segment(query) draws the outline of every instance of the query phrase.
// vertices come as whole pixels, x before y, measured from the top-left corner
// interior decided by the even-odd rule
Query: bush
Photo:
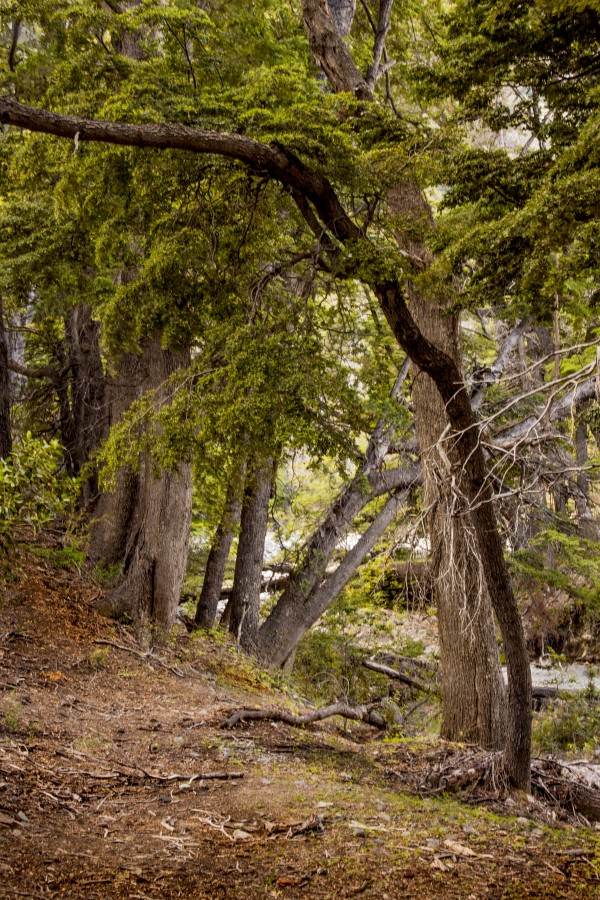
[[[594,686],[593,678],[590,678],[589,685],[583,693],[554,701],[536,717],[533,728],[533,736],[534,744],[544,751],[554,753],[558,752],[577,753],[584,752],[596,754],[600,751],[600,696]]]
[[[76,484],[73,480],[59,473],[59,465],[62,458],[62,448],[57,440],[46,441],[28,433],[15,444],[12,454],[6,459],[0,459],[0,554],[9,554],[14,545],[14,532],[20,526],[29,525],[36,531],[45,524],[62,515],[72,506],[76,493]]]

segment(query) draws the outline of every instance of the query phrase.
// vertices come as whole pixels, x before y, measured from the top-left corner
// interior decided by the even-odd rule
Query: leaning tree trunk
[[[413,467],[393,472],[382,471],[384,461],[395,435],[395,429],[384,419],[380,419],[371,435],[360,471],[340,492],[306,545],[301,563],[294,570],[282,595],[260,629],[257,652],[266,665],[282,666],[305,632],[316,620],[307,605],[310,597],[324,581],[327,568],[337,547],[362,509],[378,495],[411,485],[419,476]],[[392,400],[397,400],[408,371],[408,359],[399,371],[391,393]]]
[[[249,468],[241,517],[241,523],[235,567],[233,588],[229,604],[229,631],[234,634],[240,647],[248,652],[254,652],[256,647],[259,625],[261,581],[271,493],[274,475],[274,460],[268,457],[259,461],[254,468]]]
[[[293,658],[299,643],[307,632],[331,606],[367,556],[394,520],[409,492],[400,490],[393,494],[357,543],[344,557],[336,569],[315,586],[302,601],[281,598],[260,629],[257,652],[259,657],[264,664],[289,670],[289,660]]]
[[[117,517],[105,520],[125,539],[123,558],[123,582],[107,595],[102,604],[102,611],[116,617],[128,615],[144,642],[160,636],[172,626],[175,620],[187,559],[192,496],[191,464],[182,462],[177,471],[164,471],[155,478],[152,460],[145,456],[140,465],[132,512],[127,523],[114,507],[120,497],[128,492],[118,490],[108,504]],[[189,364],[189,353],[163,350],[159,336],[145,342],[142,359],[143,375],[140,384],[143,392],[153,389],[157,408],[169,400],[165,383],[174,372]],[[105,534],[105,546],[114,548],[114,535]],[[122,480],[129,485],[132,473],[128,471]]]
[[[224,512],[215,534],[208,556],[203,583],[195,615],[195,624],[200,627],[207,628],[212,628],[215,622],[218,605],[221,595],[225,571],[234,534],[239,525],[242,511],[241,487],[245,474],[245,464],[236,470],[229,485],[227,495]]]

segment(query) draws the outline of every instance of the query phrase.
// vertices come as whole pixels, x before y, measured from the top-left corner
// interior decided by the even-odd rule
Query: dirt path
[[[98,589],[89,581],[32,556],[24,567],[25,578],[5,590],[0,610],[0,897],[147,898],[396,898],[575,898],[600,897],[600,856],[597,831],[541,826],[526,798],[513,799],[513,818],[446,799],[416,797],[402,791],[408,766],[425,765],[427,752],[375,738],[364,725],[345,732],[331,724],[299,730],[281,724],[257,723],[226,732],[219,727],[227,712],[239,706],[294,705],[289,695],[276,692],[272,684],[231,648],[210,638],[179,634],[158,659],[97,642],[101,639],[135,649],[126,630],[95,615],[91,603]]]

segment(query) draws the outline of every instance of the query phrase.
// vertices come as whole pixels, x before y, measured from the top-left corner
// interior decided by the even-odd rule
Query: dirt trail
[[[376,738],[365,725],[341,730],[332,723],[300,730],[281,724],[257,723],[226,732],[219,727],[227,712],[240,706],[295,705],[289,694],[275,691],[271,683],[225,643],[180,632],[159,657],[143,657],[98,640],[136,649],[126,629],[97,616],[91,604],[98,591],[92,582],[31,555],[23,565],[23,579],[5,589],[0,610],[0,897],[139,898],[331,898],[575,898],[600,897],[599,833],[563,825],[541,826],[526,798],[512,799],[513,818],[447,799],[421,798],[404,792],[406,767],[425,765],[427,752]]]

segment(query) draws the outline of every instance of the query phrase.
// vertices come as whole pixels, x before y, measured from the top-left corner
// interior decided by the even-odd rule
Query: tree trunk
[[[101,494],[91,526],[88,556],[91,562],[107,566],[123,564],[130,534],[132,530],[140,493],[140,475],[127,464],[118,471],[115,490]],[[108,382],[109,425],[117,424],[133,402],[141,397],[145,390],[151,388],[148,375],[146,354],[125,353],[119,362],[117,375]]]
[[[106,382],[99,342],[100,323],[93,320],[89,307],[79,304],[73,311],[69,319],[69,334],[71,377],[71,402],[74,426],[71,452],[75,469],[78,473],[84,465],[88,463],[92,454],[106,438],[108,433],[108,413],[106,399]],[[92,472],[82,486],[84,508],[91,509],[98,500],[98,481],[97,472]]]
[[[228,489],[224,513],[216,531],[209,553],[202,587],[195,615],[195,625],[208,629],[213,627],[221,594],[224,576],[231,545],[235,532],[239,526],[242,508],[242,501],[240,495],[240,483],[244,480],[245,468],[245,463],[231,481]]]
[[[424,487],[424,506],[427,511],[431,546],[431,570],[437,609],[441,657],[443,712],[441,736],[449,740],[474,743],[490,749],[503,748],[505,736],[505,702],[493,614],[480,554],[460,480],[447,466],[446,459],[460,471],[457,461],[443,435],[447,422],[444,406],[432,380],[421,372],[414,379],[413,396],[421,453]],[[436,344],[456,356],[458,349],[458,335],[456,317],[443,318],[435,313],[424,322],[427,310],[422,307],[417,315],[421,327]]]
[[[239,646],[247,652],[255,652],[259,628],[260,598],[264,552],[267,529],[269,506],[274,475],[274,460],[269,457],[261,460],[248,472],[241,516],[241,525],[236,559],[232,594],[228,605],[230,609],[229,628],[230,632],[235,635]]]
[[[145,457],[141,463],[136,485],[129,495],[125,488],[131,485],[132,472],[122,473],[121,490],[113,495],[107,504],[115,517],[107,519],[102,537],[106,548],[116,549],[115,534],[126,540],[121,549],[124,581],[104,599],[101,611],[116,617],[126,615],[133,621],[142,641],[146,643],[166,632],[174,623],[187,562],[192,493],[191,465],[183,462],[176,472],[164,471],[158,477],[154,476],[151,459]],[[142,391],[154,390],[157,407],[168,401],[164,384],[172,373],[188,364],[190,353],[162,350],[160,336],[144,343],[142,378],[138,383]],[[114,506],[123,495],[131,501],[129,518],[121,514]],[[126,368],[132,368],[130,358]]]
[[[284,594],[264,623],[259,632],[258,655],[262,662],[270,666],[283,667],[294,653],[303,636],[330,607],[391,523],[408,495],[409,490],[396,492],[389,500],[354,547],[347,553],[337,568],[312,590],[304,600],[299,602]]]
[[[0,458],[6,459],[12,451],[12,436],[10,410],[11,405],[10,382],[8,363],[9,358],[7,337],[4,319],[4,312],[1,297],[0,299]]]
[[[492,606],[483,569],[485,562],[481,555],[466,499],[460,460],[449,432],[450,426],[444,403],[434,381],[415,366],[412,394],[424,482],[424,505],[427,512],[431,545],[431,565],[437,608],[441,657],[443,710],[441,733],[447,740],[470,742],[491,749],[503,748],[505,740],[505,699]],[[447,313],[440,298],[429,299],[409,286],[411,311],[422,334],[443,351],[460,367],[461,354],[458,316]],[[418,187],[411,183],[403,183],[390,193],[390,204],[393,214],[410,223],[429,219],[430,213]],[[422,256],[423,247],[408,245],[402,248]]]

